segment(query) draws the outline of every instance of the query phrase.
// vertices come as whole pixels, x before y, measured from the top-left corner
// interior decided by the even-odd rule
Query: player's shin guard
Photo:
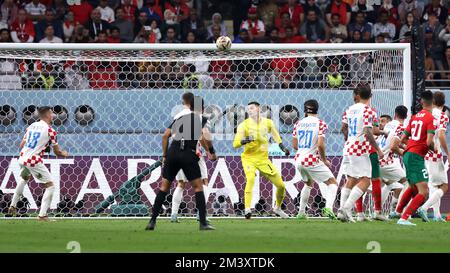
[[[166,197],[167,194],[168,193],[160,190],[157,194],[155,200],[154,204],[152,208],[152,214],[150,222],[151,221],[156,221],[157,216],[158,217],[162,207],[162,205]]]
[[[407,187],[407,188],[403,193],[400,200],[397,205],[396,210],[396,211],[398,214],[402,214],[404,209],[411,199],[414,191],[412,187]]]
[[[402,214],[401,218],[405,220],[409,220],[407,219],[422,205],[426,198],[425,196],[419,193],[413,198],[410,204],[406,209],[404,213]]]
[[[199,215],[199,221],[201,225],[207,225],[206,216],[206,207],[205,196],[203,192],[203,191],[201,192],[196,192],[195,195],[196,207],[198,211]]]
[[[310,194],[312,187],[309,186],[305,184],[301,191],[300,197],[299,208],[299,213],[305,213],[305,211],[310,195]]]
[[[372,184],[372,195],[375,207],[375,212],[381,212],[382,208],[381,193],[381,181],[379,178],[375,178],[371,180]]]
[[[327,187],[327,191],[326,202],[325,207],[330,209],[333,210],[333,206],[336,198],[337,190],[337,184],[329,184]]]
[[[22,195],[23,194],[24,188],[27,183],[25,180],[21,179],[20,179],[15,190],[11,203],[10,207],[16,207],[19,200]]]
[[[39,215],[39,217],[43,217],[47,216],[47,212],[50,206],[52,200],[53,194],[55,190],[55,186],[51,186],[47,188],[46,189],[43,196],[40,210]]]
[[[184,189],[180,187],[176,187],[176,188],[174,191],[172,200],[171,215],[178,214],[179,209],[182,199],[183,195],[183,191]]]

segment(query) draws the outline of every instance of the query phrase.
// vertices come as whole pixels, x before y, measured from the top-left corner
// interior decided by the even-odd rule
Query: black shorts
[[[166,158],[166,161],[163,167],[162,172],[162,177],[166,179],[171,182],[173,181],[180,170],[184,170],[183,171],[188,181],[191,181],[196,179],[201,178],[201,173],[200,168],[198,163],[199,159],[195,152],[190,150],[182,151],[175,148],[169,148]]]

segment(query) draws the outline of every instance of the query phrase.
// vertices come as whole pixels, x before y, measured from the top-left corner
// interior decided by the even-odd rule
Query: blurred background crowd
[[[213,43],[219,36],[227,35],[236,43],[377,43],[410,42],[411,26],[415,20],[421,23],[425,43],[427,87],[450,87],[450,1],[446,0],[231,0],[227,1],[215,0],[2,0],[0,6],[0,42],[31,43]],[[289,74],[294,69],[293,75],[278,77],[278,87],[285,88],[299,87],[293,79],[296,75],[300,82],[305,69],[312,70],[306,76],[319,78],[309,79],[310,87],[339,87],[352,85],[352,77],[359,77],[365,70],[352,68],[351,59],[341,60],[300,59],[265,62],[242,62],[238,65],[241,72],[267,69]],[[236,88],[237,82],[213,74],[225,74],[233,69],[233,63],[193,63],[181,65],[182,75],[175,75],[179,87],[190,83],[185,80],[193,75],[198,78],[196,85]],[[97,83],[102,80],[113,83],[109,88],[128,86],[141,87],[138,78],[128,79],[130,71],[150,72],[139,76],[148,81],[152,79],[151,72],[170,72],[177,71],[174,66],[136,63],[109,63],[105,69],[124,72],[115,79],[103,79],[102,75],[95,79],[98,86],[93,86],[87,78],[86,86],[101,88],[107,83]],[[12,64],[3,62],[0,71],[5,76],[9,72],[30,70],[30,62]],[[260,76],[242,72],[239,76],[251,88],[259,88],[262,79],[254,80]],[[53,88],[57,79],[50,80],[44,76],[39,83],[39,88]],[[45,68],[33,63],[31,70],[55,70],[55,64]],[[358,57],[353,63],[363,66],[367,56]],[[198,80],[202,73],[207,71],[208,79]],[[27,88],[22,76],[20,88]],[[94,65],[98,68],[99,64],[85,64],[84,68]],[[216,77],[222,78],[218,85]],[[36,86],[34,81],[28,88]],[[65,63],[61,70],[68,68]]]

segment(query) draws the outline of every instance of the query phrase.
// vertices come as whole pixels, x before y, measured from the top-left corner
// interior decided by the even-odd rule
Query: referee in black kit
[[[156,221],[166,196],[170,190],[171,183],[175,178],[181,168],[193,187],[195,192],[196,207],[199,213],[200,223],[200,230],[212,230],[216,229],[207,223],[206,216],[206,203],[203,191],[201,176],[201,172],[198,164],[199,158],[195,151],[199,140],[204,141],[206,144],[208,157],[212,160],[216,159],[215,152],[212,143],[210,133],[206,125],[208,120],[200,114],[203,112],[204,102],[202,98],[187,92],[182,97],[184,109],[175,116],[174,120],[166,130],[162,138],[163,159],[162,180],[159,192],[157,194],[152,210],[152,216],[145,230],[155,230]],[[168,141],[171,136],[173,139],[168,149]]]

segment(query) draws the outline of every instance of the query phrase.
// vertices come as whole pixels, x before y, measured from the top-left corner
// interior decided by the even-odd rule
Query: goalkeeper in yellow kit
[[[272,211],[282,218],[288,218],[289,216],[281,210],[281,205],[285,195],[285,186],[280,174],[268,158],[269,133],[278,144],[286,156],[290,154],[288,149],[282,144],[282,140],[274,125],[272,120],[260,116],[260,105],[256,102],[250,102],[247,107],[249,117],[239,125],[233,143],[233,148],[239,148],[244,145],[244,150],[241,156],[242,165],[246,178],[246,183],[244,199],[245,201],[245,218],[251,219],[251,208],[252,192],[255,180],[256,170],[274,184],[276,188],[276,208]]]

